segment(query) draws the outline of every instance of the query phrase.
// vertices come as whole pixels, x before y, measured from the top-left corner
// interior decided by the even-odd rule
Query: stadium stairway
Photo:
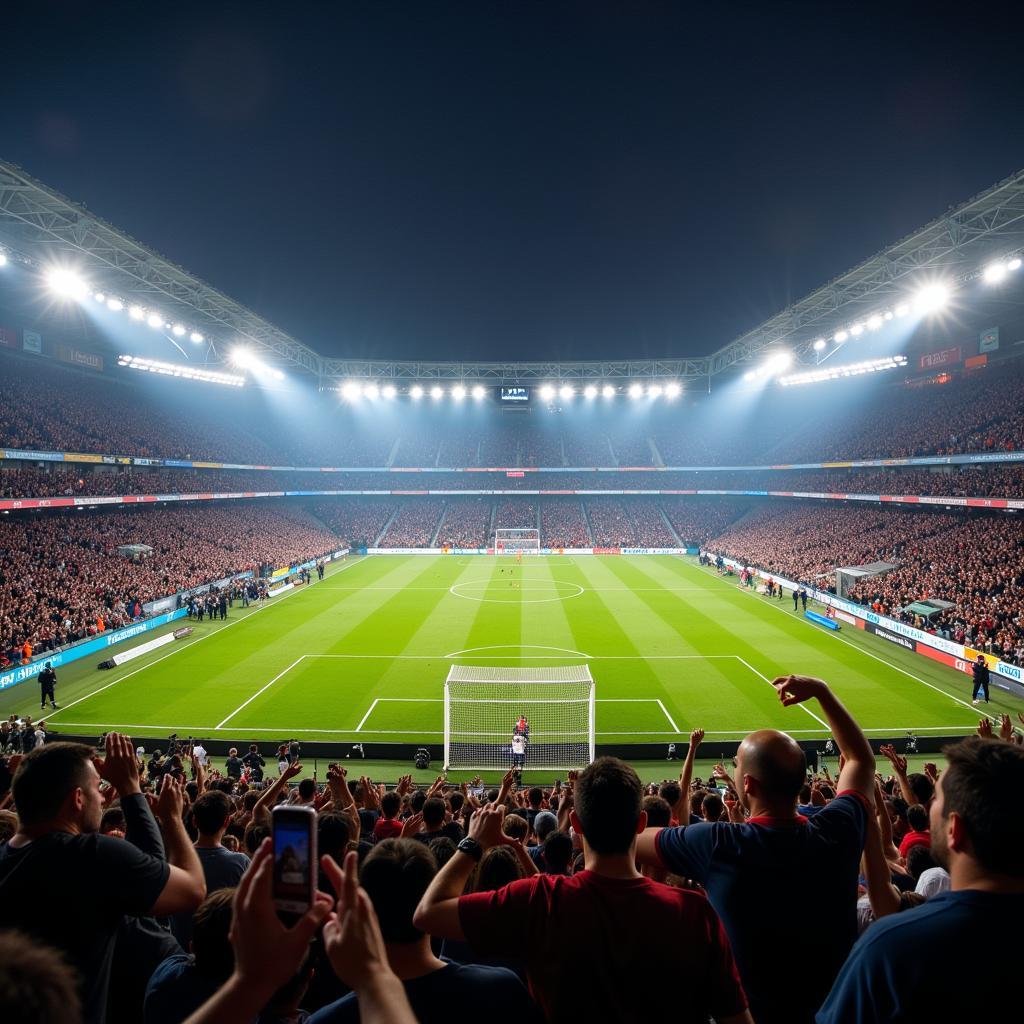
[[[585,502],[581,500],[579,503],[583,518],[586,525],[588,536],[588,541],[591,546],[594,544],[594,534],[588,510]]]
[[[383,528],[375,539],[373,546],[378,547],[382,545],[383,540],[394,521],[400,513],[402,506],[398,505],[393,513],[388,519]]]
[[[434,532],[431,538],[429,546],[433,548],[437,547],[441,530],[447,517],[447,514],[451,506],[450,500],[446,500],[443,506],[441,514]]]
[[[668,516],[660,502],[656,506],[660,515],[671,535],[680,547],[685,546],[682,540],[672,524]]]

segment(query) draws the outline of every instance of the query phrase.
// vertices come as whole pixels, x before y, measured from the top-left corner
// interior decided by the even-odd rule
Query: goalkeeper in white
[[[527,743],[526,736],[518,732],[513,735],[511,742],[511,751],[513,768],[522,770],[525,766]]]

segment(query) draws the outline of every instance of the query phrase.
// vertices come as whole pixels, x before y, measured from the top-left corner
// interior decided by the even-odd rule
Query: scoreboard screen
[[[500,396],[502,401],[507,401],[524,402],[529,400],[529,389],[521,387],[502,387]]]

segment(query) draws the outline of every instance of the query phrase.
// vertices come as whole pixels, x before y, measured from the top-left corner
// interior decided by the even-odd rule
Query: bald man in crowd
[[[639,863],[663,868],[703,884],[727,931],[754,1019],[760,1024],[812,1022],[857,937],[856,905],[859,864],[873,795],[875,758],[863,732],[824,680],[786,675],[773,683],[784,707],[816,699],[845,758],[836,798],[810,820],[797,813],[797,799],[808,773],[804,753],[793,738],[782,732],[764,729],[746,736],[736,755],[735,788],[748,817],[743,824],[716,822],[647,830],[638,838]]]

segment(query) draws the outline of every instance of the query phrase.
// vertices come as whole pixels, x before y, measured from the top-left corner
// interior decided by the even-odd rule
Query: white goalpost
[[[496,529],[494,537],[493,549],[494,555],[511,554],[539,554],[541,549],[540,538],[540,531],[535,528],[511,529]]]
[[[517,765],[524,769],[565,770],[583,768],[594,759],[595,719],[595,685],[587,665],[538,668],[451,666],[444,687],[444,764],[448,770],[506,770]]]

